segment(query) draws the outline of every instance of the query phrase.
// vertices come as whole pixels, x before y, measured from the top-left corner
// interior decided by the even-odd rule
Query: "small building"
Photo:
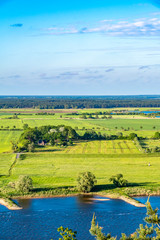
[[[46,145],[46,141],[44,140],[39,140],[38,143],[39,146],[45,146]]]

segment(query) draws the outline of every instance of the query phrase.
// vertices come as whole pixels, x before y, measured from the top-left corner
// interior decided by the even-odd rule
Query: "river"
[[[138,208],[120,200],[99,201],[98,196],[93,199],[78,197],[68,197],[64,198],[53,198],[31,199],[18,200],[24,209],[16,211],[11,211],[0,205],[0,240],[22,240],[20,239],[28,240],[51,240],[49,239],[58,240],[59,236],[56,229],[61,226],[70,228],[78,232],[77,236],[78,240],[90,240],[94,239],[89,233],[90,225],[94,212],[101,227],[102,226],[105,233],[109,232],[119,237],[121,232],[129,234],[135,231],[135,230],[143,220],[146,212],[146,208]],[[150,197],[150,202],[154,208],[159,207],[160,209],[160,197]],[[147,202],[147,197],[135,198],[143,203]]]

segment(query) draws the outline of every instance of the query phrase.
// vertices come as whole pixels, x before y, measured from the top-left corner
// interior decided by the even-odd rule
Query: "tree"
[[[12,141],[11,140],[12,148],[13,152],[17,152],[18,151],[18,147],[17,143],[16,143]]]
[[[33,143],[28,144],[28,151],[30,152],[34,152],[35,146],[36,145],[32,142]]]
[[[159,132],[155,132],[154,137],[152,138],[159,139],[160,139],[160,133]]]
[[[77,187],[80,192],[87,193],[91,191],[95,185],[97,181],[96,178],[93,173],[89,172],[82,172],[84,173],[80,173],[77,180]]]
[[[147,211],[146,218],[144,219],[147,224],[146,226],[143,226],[143,224],[140,224],[138,229],[132,234],[130,236],[126,236],[126,234],[122,234],[122,238],[121,236],[120,240],[159,240],[160,238],[160,228],[159,223],[160,225],[160,219],[157,213],[158,211],[158,209],[153,210],[149,201],[147,201],[146,205]],[[94,215],[91,224],[90,234],[96,238],[94,239],[101,240],[114,240],[118,239],[110,236],[112,235],[108,234],[106,237],[102,232],[102,227],[99,227],[98,222],[96,225],[96,218]]]
[[[19,178],[15,185],[15,186],[18,192],[19,191],[23,193],[27,193],[31,190],[32,190],[33,187],[32,180],[29,176],[19,176]]]
[[[63,238],[59,238],[59,240],[77,240],[76,236],[77,234],[76,230],[74,233],[71,229],[67,228],[64,229],[63,227],[59,227],[57,231],[59,232],[62,237]]]
[[[109,180],[110,182],[114,182],[112,183],[117,187],[123,187],[127,186],[128,181],[124,179],[123,180],[123,175],[122,174],[118,174],[114,176],[112,176]]]
[[[24,131],[25,130],[28,128],[28,124],[24,124],[23,127]]]
[[[130,133],[129,136],[129,140],[134,140],[135,137],[137,137],[137,134],[133,133]]]

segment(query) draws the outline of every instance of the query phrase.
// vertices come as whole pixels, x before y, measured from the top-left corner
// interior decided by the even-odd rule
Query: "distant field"
[[[89,129],[99,129],[100,131],[105,130],[112,130],[123,131],[124,129],[132,131],[160,131],[160,119],[127,119],[122,118],[106,119],[92,119],[94,120],[86,119],[72,119],[58,118],[61,116],[39,116],[35,115],[33,116],[20,116],[20,119],[7,119],[1,118],[0,121],[0,128],[6,128],[8,127],[12,129],[14,127],[22,129],[24,124],[26,123],[31,127],[49,125],[60,125],[62,124],[70,126],[74,128],[77,127],[80,129],[84,128]]]
[[[0,131],[0,153],[7,152],[11,151],[11,141],[17,141],[19,139],[21,132],[22,131]]]

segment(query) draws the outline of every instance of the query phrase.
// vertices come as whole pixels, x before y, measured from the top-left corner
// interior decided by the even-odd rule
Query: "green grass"
[[[11,146],[11,141],[15,141],[16,142],[19,138],[22,132],[20,131],[0,131],[0,153],[6,152],[10,152],[11,150],[12,144]]]
[[[40,149],[42,151],[51,150],[58,154],[137,154],[141,153],[139,151],[132,141],[124,140],[115,140],[113,141],[92,141],[78,142],[73,145],[66,148],[46,147]],[[38,152],[40,150],[38,149],[37,149]]]
[[[148,139],[150,140],[142,140],[140,141],[143,147],[146,148],[153,148],[157,146],[158,147],[160,147],[160,140],[152,139]]]
[[[160,187],[160,176],[159,172],[160,166],[160,154],[141,154],[132,141],[125,140],[105,141],[87,141],[75,143],[74,145],[66,148],[60,148],[48,146],[44,148],[35,149],[39,152],[25,154],[26,158],[23,160],[18,159],[12,170],[12,175],[8,177],[8,172],[15,158],[15,154],[7,154],[3,152],[11,152],[11,145],[10,141],[17,141],[22,131],[0,131],[0,175],[6,175],[0,177],[0,187],[5,187],[11,181],[16,181],[20,175],[30,175],[33,179],[34,187],[41,188],[49,188],[71,186],[75,186],[77,177],[79,172],[90,171],[96,175],[99,186],[107,188],[111,175],[122,173],[127,180],[131,183],[136,183],[139,187],[148,189]],[[27,123],[31,127],[47,125],[60,125],[62,124],[70,126],[74,128],[78,126],[78,134],[84,134],[83,128],[88,129],[86,130],[92,129],[98,132],[99,131],[108,135],[115,134],[121,131],[124,135],[128,135],[132,132],[134,132],[139,136],[148,137],[152,137],[156,131],[160,131],[160,123],[159,119],[122,119],[125,117],[117,116],[119,118],[103,120],[99,119],[89,120],[76,119],[76,115],[74,119],[65,119],[68,115],[65,113],[57,113],[53,116],[35,115],[35,109],[32,115],[20,115],[18,119],[5,119],[5,117],[9,117],[12,113],[10,109],[6,113],[0,112],[0,126],[13,128],[14,124],[18,128],[23,128],[23,124]],[[148,147],[160,146],[160,140],[146,140],[142,142]],[[85,109],[77,111],[81,112],[109,111],[112,109]],[[31,111],[31,109],[23,110],[26,113]],[[150,161],[151,167],[147,166]],[[61,120],[60,116],[61,114],[63,117]]]
[[[14,161],[15,159],[15,154],[0,154],[0,176],[6,175],[7,176],[8,176],[10,167]]]
[[[127,180],[131,183],[141,184],[143,186],[158,186],[160,182],[160,176],[159,172],[160,164],[160,157],[145,157],[145,159],[142,155],[136,156],[126,157],[125,158],[123,154],[115,157],[110,157],[106,155],[94,154],[87,155],[87,154],[80,155],[78,154],[65,154],[61,155],[50,153],[35,153],[31,154],[26,154],[26,158],[23,160],[19,160],[13,170],[12,173],[11,179],[17,179],[19,175],[28,175],[32,177],[34,181],[34,186],[40,188],[48,188],[57,187],[72,186],[76,185],[76,180],[79,172],[88,171],[93,172],[96,176],[98,181],[98,185],[102,185],[109,184],[109,178],[113,175],[118,173],[122,173]],[[151,167],[148,166],[149,161],[151,163]]]
[[[134,115],[135,119],[129,119],[131,116],[116,116],[112,119],[92,119],[94,120],[88,119],[78,119],[77,116],[72,116],[73,119],[70,119],[66,113],[56,113],[54,116],[50,115],[36,115],[34,110],[30,111],[32,115],[19,115],[19,119],[5,119],[5,117],[9,117],[11,113],[11,109],[7,111],[5,116],[1,110],[0,113],[0,128],[3,127],[3,129],[9,127],[11,130],[15,125],[17,129],[18,128],[22,129],[24,124],[27,123],[31,127],[49,125],[60,125],[62,124],[70,126],[74,128],[78,127],[81,135],[83,127],[88,130],[92,129],[98,132],[99,131],[108,135],[117,133],[118,132],[122,132],[125,136],[131,132],[136,132],[140,136],[148,137],[152,137],[156,131],[160,131],[160,123],[159,119],[136,119],[138,117]],[[87,109],[83,110],[76,110],[82,112],[89,111],[94,112],[98,111],[97,109]],[[98,109],[101,111],[110,111],[110,109]],[[23,108],[24,113],[27,113],[29,111],[28,109],[24,110]],[[62,114],[62,120],[60,117]],[[68,117],[68,119],[65,118]]]

